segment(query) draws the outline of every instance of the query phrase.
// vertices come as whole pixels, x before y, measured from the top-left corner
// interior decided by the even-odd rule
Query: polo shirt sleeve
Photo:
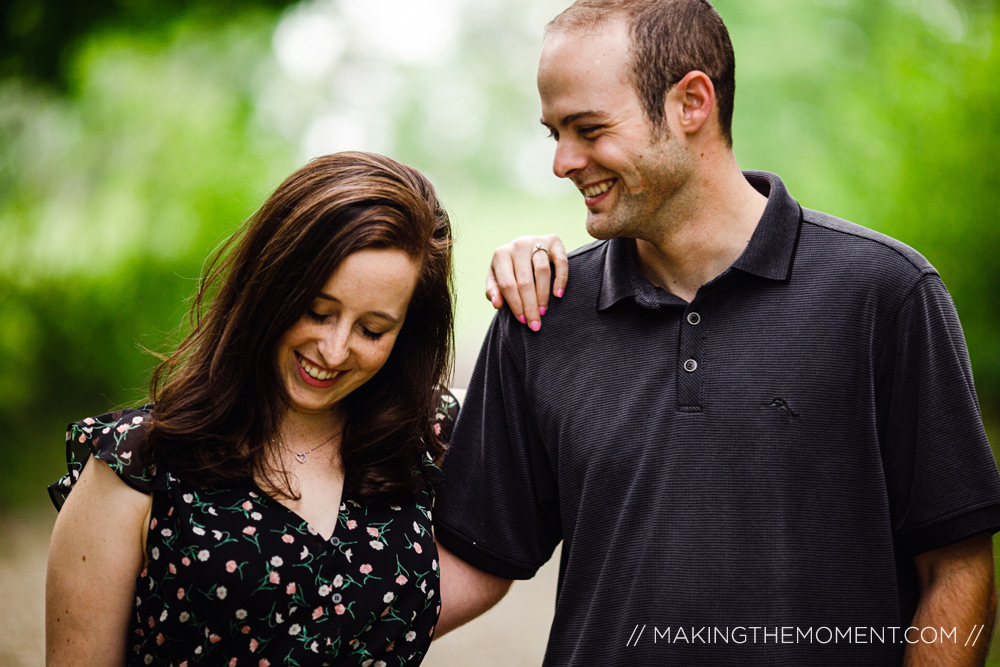
[[[878,420],[895,538],[901,552],[915,554],[957,542],[980,532],[1000,530],[1000,476],[983,427],[963,333],[951,298],[937,274],[929,270],[922,275],[905,299],[880,355],[877,392]]]
[[[524,382],[524,351],[526,327],[517,323],[506,308],[497,314],[482,348],[444,459],[443,472],[434,511],[435,534],[439,542],[464,560],[483,570],[504,578],[529,579],[549,558],[562,537],[554,475],[534,421]]]

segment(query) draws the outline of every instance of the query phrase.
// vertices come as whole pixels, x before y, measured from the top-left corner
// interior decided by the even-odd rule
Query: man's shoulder
[[[825,249],[840,248],[851,255],[853,268],[866,264],[883,269],[892,268],[916,275],[927,273],[937,273],[933,266],[921,253],[904,243],[885,234],[829,214],[802,207],[804,224],[819,232],[825,242],[821,242]]]

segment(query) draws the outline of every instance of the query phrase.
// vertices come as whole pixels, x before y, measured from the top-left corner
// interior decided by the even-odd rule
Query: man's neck
[[[679,206],[667,213],[672,219],[659,227],[665,231],[658,237],[636,239],[637,261],[640,272],[652,283],[687,301],[693,300],[699,288],[726,270],[744,251],[766,207],[767,199],[747,182],[731,153],[727,153],[728,158],[720,156],[720,164],[708,165],[689,185],[689,190]]]

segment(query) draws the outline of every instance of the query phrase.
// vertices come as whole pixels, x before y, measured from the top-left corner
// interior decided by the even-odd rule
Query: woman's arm
[[[133,612],[135,580],[144,562],[143,549],[144,529],[151,506],[151,497],[128,486],[102,461],[91,456],[58,515],[50,544],[46,583],[46,652],[48,667],[124,664],[130,619]]]

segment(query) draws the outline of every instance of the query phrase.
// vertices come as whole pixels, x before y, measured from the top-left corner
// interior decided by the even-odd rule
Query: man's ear
[[[689,72],[672,87],[668,95],[668,108],[673,109],[674,117],[681,131],[687,134],[694,134],[704,127],[716,106],[716,96],[713,83],[708,75],[698,69]]]

